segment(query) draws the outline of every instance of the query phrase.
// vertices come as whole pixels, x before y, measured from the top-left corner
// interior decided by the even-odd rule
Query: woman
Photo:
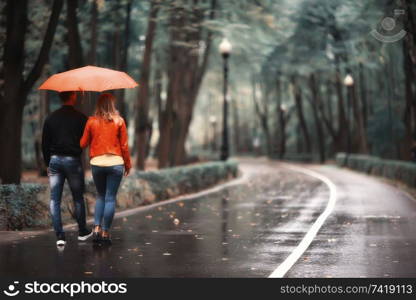
[[[93,178],[97,190],[98,196],[96,200],[94,221],[93,240],[95,243],[100,242],[106,244],[111,244],[109,230],[114,216],[117,192],[123,175],[128,176],[131,166],[126,125],[124,120],[115,108],[115,97],[111,94],[105,93],[100,95],[96,107],[95,115],[89,118],[86,125],[79,145],[84,148],[90,145],[89,155]]]

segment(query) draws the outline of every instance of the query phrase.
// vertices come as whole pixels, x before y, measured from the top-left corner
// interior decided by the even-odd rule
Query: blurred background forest
[[[228,116],[230,155],[265,155],[275,158],[323,162],[333,159],[337,152],[370,154],[392,159],[409,160],[416,130],[416,2],[409,0],[178,0],[66,0],[1,1],[0,36],[1,40],[0,117],[0,178],[3,183],[18,183],[24,170],[36,170],[40,174],[45,174],[40,151],[41,128],[47,114],[61,106],[56,92],[38,91],[37,87],[52,74],[87,65],[94,65],[125,71],[139,83],[138,89],[115,91],[118,109],[128,122],[129,141],[136,169],[144,169],[146,157],[161,168],[189,163],[202,157],[219,159],[223,127],[223,59],[217,47],[224,37],[233,45],[229,55]],[[83,100],[79,108],[87,114],[92,113],[97,94],[89,92],[78,96]]]

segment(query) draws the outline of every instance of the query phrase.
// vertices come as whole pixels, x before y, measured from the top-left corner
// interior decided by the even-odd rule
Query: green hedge
[[[159,199],[165,199],[171,195],[167,191],[176,189],[179,194],[184,194],[198,191],[215,184],[222,180],[237,176],[238,167],[236,162],[229,161],[227,162],[211,162],[182,167],[178,167],[163,169],[158,171],[142,172],[135,172],[134,177],[147,181],[150,185],[152,190]]]
[[[25,184],[17,185],[9,184],[7,185],[0,185],[0,230],[19,230],[25,227],[33,227],[41,225],[45,225],[45,216],[47,216],[48,206],[38,198],[39,193],[44,192],[47,188],[47,186],[39,184]]]
[[[136,172],[127,177],[124,177],[117,198],[117,205],[119,209],[124,209],[164,200],[184,194],[196,192],[237,176],[238,172],[238,164],[231,160],[226,162],[210,162],[146,172]],[[49,206],[49,186],[39,184],[23,184],[21,185],[0,185],[0,230],[19,230],[26,227],[50,226]],[[90,216],[95,203],[96,191],[92,178],[87,178],[86,183],[86,191],[85,196],[87,203],[87,212]],[[62,202],[62,212],[63,222],[71,221],[70,210],[66,206],[72,204],[72,197],[67,187],[65,187]]]
[[[347,155],[344,153],[338,153],[336,157],[337,166],[345,166],[358,171],[373,175],[380,176],[390,179],[401,181],[411,187],[416,187],[416,163],[403,161],[380,159],[382,158],[366,155],[359,155],[355,154]]]

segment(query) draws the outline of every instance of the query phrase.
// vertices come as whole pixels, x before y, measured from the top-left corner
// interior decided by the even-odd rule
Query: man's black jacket
[[[80,147],[80,140],[82,136],[87,119],[85,115],[79,111],[75,110],[73,106],[63,105],[62,107],[49,115],[45,121],[43,129],[42,140],[42,147],[43,157],[46,165],[49,165],[51,155],[61,155],[79,157],[83,151]]]

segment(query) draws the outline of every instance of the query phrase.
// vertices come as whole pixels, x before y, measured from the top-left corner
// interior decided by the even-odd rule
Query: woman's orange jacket
[[[112,121],[108,121],[98,117],[93,116],[88,119],[79,145],[84,148],[90,145],[89,154],[91,158],[105,154],[112,154],[122,156],[124,161],[125,169],[131,169],[131,163],[128,145],[128,139],[125,121],[120,117]]]

